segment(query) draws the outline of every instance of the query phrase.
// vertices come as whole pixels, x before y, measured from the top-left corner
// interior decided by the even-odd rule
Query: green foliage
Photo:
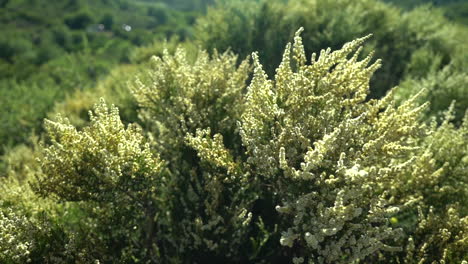
[[[400,210],[402,204],[392,203],[387,190],[395,179],[401,178],[400,169],[413,165],[411,150],[416,147],[414,140],[421,134],[421,125],[417,122],[418,114],[423,107],[416,108],[409,102],[396,109],[392,106],[388,97],[378,101],[365,101],[371,76],[379,66],[379,62],[368,65],[372,57],[358,60],[359,52],[353,53],[365,40],[359,39],[345,45],[339,51],[323,50],[319,56],[312,55],[312,63],[307,65],[301,38],[296,35],[293,47],[288,44],[274,81],[269,80],[255,56],[256,70],[247,95],[247,108],[242,118],[241,132],[243,144],[246,148],[252,176],[259,181],[272,186],[270,191],[277,194],[276,209],[283,218],[284,225],[280,227],[281,233],[280,245],[293,249],[294,262],[299,263],[312,261],[320,263],[349,263],[370,258],[378,252],[398,251],[397,241],[402,231],[389,225],[389,218]]]
[[[53,263],[68,263],[76,261],[82,263],[91,263],[93,259],[87,252],[86,241],[81,234],[71,233],[71,229],[79,230],[90,229],[90,226],[86,226],[79,211],[68,205],[62,205],[54,203],[50,200],[38,198],[28,185],[14,180],[8,180],[2,179],[2,194],[0,198],[0,232],[1,236],[0,243],[0,261],[3,263],[40,263],[44,262]]]
[[[434,119],[428,130],[428,136],[421,137],[414,157],[416,161],[414,166],[403,168],[402,176],[391,188],[393,199],[400,199],[405,204],[397,215],[391,219],[393,226],[405,229],[404,250],[395,256],[396,263],[458,263],[468,257],[466,253],[468,231],[465,224],[467,220],[468,207],[464,201],[467,197],[468,183],[468,175],[466,170],[468,153],[467,142],[468,138],[467,129],[467,116],[458,128],[452,123],[454,118],[454,104],[450,108],[439,126]]]
[[[0,135],[0,153],[3,153],[4,147],[12,146],[26,141],[29,136],[34,132],[40,133],[42,130],[42,120],[53,108],[56,101],[64,98],[67,93],[71,93],[76,89],[83,89],[92,85],[103,75],[107,73],[108,69],[113,63],[109,61],[96,60],[92,54],[86,53],[77,53],[73,55],[59,57],[41,66],[40,70],[33,75],[31,75],[27,81],[17,81],[9,79],[0,82],[0,96],[4,101],[0,107],[1,116],[0,117],[1,128]],[[109,53],[109,50],[103,50],[103,52]]]
[[[468,173],[466,169],[468,165],[468,121],[468,111],[465,115],[463,122],[458,129],[451,122],[455,118],[453,104],[446,113],[443,123],[437,127],[433,124],[432,133],[426,140],[425,145],[433,154],[433,159],[436,167],[441,167],[442,171],[439,176],[431,179],[421,179],[427,183],[415,182],[413,190],[420,190],[423,201],[419,213],[420,220],[415,232],[414,239],[420,260],[430,261],[430,256],[434,259],[439,258],[439,262],[454,263],[468,259],[467,247],[468,249],[468,205],[466,201],[468,197]]]
[[[447,212],[439,213],[435,213],[431,208],[426,216],[420,211],[420,221],[415,233],[415,238],[410,238],[408,245],[408,253],[405,259],[408,263],[428,263],[436,261],[439,263],[464,263],[468,257],[468,253],[465,252],[468,247],[468,243],[466,238],[468,237],[468,218],[465,214],[461,217],[457,206],[447,208]]]
[[[437,185],[440,190],[435,189],[435,198],[425,194],[429,201],[425,204],[430,204],[436,208],[451,207],[446,204],[458,204],[460,207],[460,213],[464,216],[468,216],[468,204],[465,202],[468,198],[468,172],[466,169],[468,165],[468,146],[466,143],[468,139],[468,110],[465,114],[460,126],[456,127],[452,122],[456,117],[456,111],[453,103],[445,114],[442,124],[440,126],[432,125],[432,134],[426,140],[425,144],[434,154],[434,160],[437,162],[435,166],[443,167],[443,173]]]
[[[449,4],[444,7],[445,12],[445,16],[449,19],[465,25],[466,27],[468,24],[468,3],[460,1],[461,2]]]
[[[0,113],[2,113],[0,117],[0,144],[1,142],[0,154],[5,146],[12,146],[20,142],[24,142],[31,134],[35,129],[38,133],[42,125],[42,119],[47,112],[51,110],[51,105],[61,91],[54,89],[52,80],[44,80],[43,84],[30,84],[4,81],[0,81],[0,86],[3,86],[0,90],[0,98],[2,98],[2,104],[0,104]]]
[[[466,27],[446,22],[450,4],[446,2],[443,9],[422,6],[405,13],[378,0],[270,1],[221,1],[198,21],[194,35],[190,26],[211,1],[89,0],[50,1],[47,5],[35,0],[0,1],[0,29],[5,36],[0,42],[0,108],[0,263],[206,263],[465,263],[468,257],[468,121]],[[253,65],[245,58],[254,50]]]
[[[8,4],[9,0],[1,0],[0,3],[0,8],[2,8],[6,6]]]
[[[130,56],[130,61],[134,64],[143,65],[141,64],[146,64],[150,61],[153,56],[162,56],[164,51],[167,50],[173,54],[178,47],[183,47],[186,51],[189,60],[194,61],[198,52],[199,48],[196,44],[190,41],[181,41],[181,39],[177,37],[171,37],[170,39],[166,39],[163,41],[155,41],[149,45],[144,46],[133,50]]]
[[[126,1],[131,12],[122,12],[115,3],[107,1],[50,1],[46,4],[36,1],[26,1],[16,0],[5,4],[0,10],[2,38],[0,42],[0,95],[2,102],[0,120],[2,128],[0,134],[0,154],[6,146],[11,146],[25,141],[32,131],[42,132],[41,119],[53,108],[55,103],[61,101],[66,95],[70,96],[76,89],[88,88],[105,76],[118,64],[129,62],[134,46],[152,42],[155,37],[160,38],[180,34],[187,38],[191,33],[185,29],[188,25],[189,16],[156,3],[137,1]],[[153,6],[166,14],[166,20],[154,22],[154,18],[146,13]],[[123,24],[129,24],[133,29],[129,32],[121,28]],[[104,28],[94,23],[103,22]]]
[[[67,116],[71,124],[78,127],[82,127],[88,124],[89,120],[88,115],[88,111],[94,104],[98,103],[99,98],[106,98],[107,102],[114,104],[120,109],[120,116],[124,123],[137,122],[137,104],[132,95],[129,88],[130,84],[137,76],[141,76],[141,80],[147,82],[149,78],[146,73],[146,66],[121,65],[110,72],[105,79],[99,81],[94,87],[76,91],[61,102],[55,104],[54,108],[48,115],[50,119],[54,119],[56,115],[60,113]]]
[[[246,262],[341,263],[430,263],[434,261],[459,262],[466,258],[466,189],[467,134],[468,114],[458,128],[453,125],[453,108],[440,125],[427,125],[420,120],[428,104],[418,105],[416,96],[396,107],[391,93],[382,99],[367,100],[371,78],[380,65],[371,55],[361,58],[362,44],[368,37],[355,40],[335,51],[323,50],[308,62],[299,30],[292,44],[287,45],[273,81],[268,78],[257,54],[253,55],[254,71],[250,86],[246,86],[251,67],[246,59],[237,67],[237,55],[201,52],[192,61],[183,48],[177,48],[173,56],[166,49],[161,57],[154,57],[149,80],[138,80],[131,90],[140,108],[140,117],[147,139],[135,125],[124,126],[115,107],[108,108],[103,101],[96,105],[89,124],[79,131],[66,119],[58,118],[57,122],[46,121],[50,142],[40,159],[41,169],[35,185],[39,194],[70,202],[82,211],[88,233],[78,232],[76,244],[81,256],[92,256],[100,261],[119,262],[165,262],[170,263],[220,261],[232,263]]]
[[[30,253],[30,249],[32,242],[28,241],[28,237],[26,235],[30,230],[25,217],[19,217],[14,214],[10,210],[9,215],[7,215],[0,211],[0,260],[4,261],[8,263],[30,262],[30,259],[28,257]]]
[[[167,8],[163,5],[159,6],[153,6],[148,8],[148,10],[147,14],[155,18],[157,23],[161,24],[165,24],[168,20],[169,19],[168,14]]]
[[[73,126],[69,125],[68,121],[58,118],[58,123],[47,120],[45,125],[53,145],[46,149],[42,165],[44,173],[49,176],[38,180],[42,191],[52,193],[62,199],[73,201],[89,200],[94,201],[110,201],[114,195],[118,195],[117,190],[126,195],[127,191],[133,193],[146,184],[152,184],[159,171],[159,161],[151,156],[148,147],[142,148],[142,137],[136,126],[129,126],[126,130],[120,120],[117,109],[113,106],[109,111],[102,101],[95,109],[95,114],[90,113],[91,123],[83,132],[77,132]],[[69,156],[58,155],[61,151],[71,147],[70,142],[76,149],[72,152],[68,152]],[[80,175],[89,175],[89,179],[84,181]],[[130,181],[134,181],[130,187]],[[64,181],[64,174],[67,181]],[[148,195],[142,193],[138,195]]]
[[[194,10],[201,11],[207,9],[205,8],[216,1],[214,0],[189,0],[191,1],[183,0],[163,0],[162,2],[174,8],[182,10]]]
[[[81,13],[73,14],[65,18],[65,23],[70,29],[77,30],[82,30],[84,29],[93,22],[93,18],[92,18],[91,14],[90,14],[86,12],[79,12]]]
[[[104,29],[112,29],[112,28],[114,24],[114,19],[112,15],[113,14],[105,14],[100,21],[100,23],[104,25]]]
[[[374,76],[371,81],[371,97],[381,97],[391,88],[399,83],[405,76],[409,60],[414,53],[422,49],[429,49],[442,58],[442,67],[460,55],[455,51],[456,47],[462,43],[467,43],[465,31],[458,33],[456,28],[449,25],[438,10],[425,7],[406,13],[381,2],[373,0],[345,1],[328,0],[324,1],[308,1],[294,0],[286,2],[277,0],[253,2],[239,1],[227,2],[209,10],[206,16],[199,19],[197,25],[196,37],[205,48],[211,49],[216,48],[223,51],[230,48],[235,52],[243,56],[253,51],[259,51],[260,57],[265,65],[265,69],[269,76],[273,76],[274,70],[281,60],[280,54],[284,45],[298,27],[303,26],[307,29],[303,36],[307,44],[305,48],[307,53],[329,47],[333,49],[337,49],[350,39],[374,33],[369,46],[375,51],[376,57],[383,59],[383,66]],[[424,72],[428,71],[425,65],[421,65]]]
[[[455,103],[455,117],[454,122],[459,123],[468,107],[468,74],[464,71],[457,70],[455,66],[449,65],[440,70],[428,75],[427,77],[420,79],[408,79],[403,81],[398,88],[396,95],[398,100],[402,101],[419,92],[419,91],[423,91],[423,95],[419,97],[418,101],[421,102],[430,101],[430,107],[426,113],[428,117],[440,115],[443,112],[448,109],[453,100]]]
[[[147,109],[141,113],[150,122],[161,123],[163,129],[156,130],[158,137],[172,137],[176,142],[169,142],[165,144],[173,144],[170,148],[178,146],[184,138],[187,133],[194,133],[197,128],[211,127],[214,131],[231,134],[235,127],[236,119],[240,113],[240,108],[231,106],[240,104],[240,96],[244,89],[249,65],[247,61],[243,61],[240,66],[236,68],[237,57],[229,53],[219,54],[215,52],[212,59],[205,51],[199,51],[193,66],[184,49],[178,47],[173,57],[166,49],[161,57],[153,57],[154,68],[151,75],[150,85],[138,82],[133,92],[140,107]],[[235,118],[226,118],[231,116]]]
[[[403,0],[385,0],[383,1],[388,2],[400,7],[407,9],[411,9],[421,5],[428,4],[438,7],[444,11],[444,15],[449,19],[463,24],[468,26],[468,3],[463,0],[413,0],[409,1]]]
[[[89,229],[82,217],[83,216],[77,208],[69,204],[59,204],[49,199],[40,198],[31,188],[28,182],[35,181],[34,175],[40,172],[40,165],[36,159],[42,157],[42,149],[35,138],[30,141],[31,147],[19,146],[9,151],[4,158],[7,162],[7,168],[2,169],[0,176],[0,228],[1,237],[0,248],[0,262],[5,263],[25,263],[29,262],[36,263],[46,262],[59,263],[67,263],[74,261],[90,263],[90,259],[86,259],[86,247],[82,243],[86,243],[81,234],[72,234],[71,231]],[[2,175],[5,170],[6,174]]]
[[[39,174],[37,185],[39,194],[53,196],[63,201],[80,202],[80,208],[86,212],[88,217],[93,217],[90,221],[92,233],[85,237],[92,255],[98,254],[102,261],[109,258],[120,259],[126,263],[132,259],[157,254],[157,249],[154,243],[153,220],[156,216],[156,209],[158,205],[155,200],[162,177],[163,162],[149,151],[149,144],[145,144],[139,128],[135,125],[130,125],[126,129],[120,120],[117,108],[113,107],[109,108],[101,101],[90,114],[91,124],[79,132],[65,120],[58,118],[59,123],[46,120],[46,127],[51,138],[52,145],[46,148],[41,163],[43,174]]]
[[[168,214],[160,216],[162,255],[163,260],[173,255],[173,261],[207,261],[213,258],[219,260],[243,261],[247,257],[239,253],[246,248],[250,229],[251,214],[248,209],[253,199],[252,191],[244,189],[239,185],[241,178],[228,176],[221,170],[203,172],[205,167],[210,167],[210,163],[200,164],[191,146],[207,150],[206,156],[216,155],[220,152],[210,153],[209,145],[219,146],[224,144],[235,145],[240,144],[236,126],[236,119],[240,117],[242,106],[242,98],[249,69],[248,61],[244,61],[236,68],[237,57],[229,53],[220,54],[216,53],[211,57],[204,51],[199,51],[195,61],[191,62],[186,51],[179,47],[172,56],[165,50],[162,57],[154,57],[151,80],[147,85],[138,80],[133,92],[142,110],[141,116],[154,138],[154,148],[168,164],[170,172],[164,198]],[[223,134],[213,142],[209,137],[211,131]],[[199,140],[206,142],[206,146],[197,147]],[[224,158],[229,159],[229,154],[224,152]],[[195,135],[207,137],[204,139],[198,139]],[[210,131],[198,130],[210,127]]]

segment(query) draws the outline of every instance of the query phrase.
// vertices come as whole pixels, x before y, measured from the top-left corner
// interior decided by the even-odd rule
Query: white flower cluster
[[[31,261],[29,257],[33,242],[32,241],[32,237],[28,238],[28,220],[23,216],[18,216],[13,213],[11,209],[6,212],[0,211],[0,261],[7,263],[27,263]]]
[[[44,157],[41,161],[45,176],[39,178],[39,190],[44,193],[54,194],[61,199],[72,201],[90,200],[97,201],[113,201],[117,195],[121,195],[137,202],[148,194],[145,184],[152,184],[159,180],[159,175],[164,163],[151,153],[149,145],[145,143],[140,130],[136,125],[130,125],[126,129],[120,120],[117,108],[113,106],[109,109],[103,100],[96,106],[94,112],[90,112],[91,123],[81,131],[77,131],[75,127],[69,124],[67,119],[58,118],[57,122],[46,120],[45,125],[53,144],[46,148]]]

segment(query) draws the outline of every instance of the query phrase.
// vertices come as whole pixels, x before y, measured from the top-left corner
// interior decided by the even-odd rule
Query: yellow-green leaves
[[[143,114],[148,117],[148,122],[157,123],[158,127],[156,133],[163,137],[168,137],[168,143],[179,145],[187,132],[195,133],[196,129],[209,127],[215,132],[224,132],[231,131],[235,126],[236,118],[242,111],[241,95],[244,91],[249,70],[249,64],[247,59],[236,66],[237,56],[230,53],[216,54],[210,56],[206,51],[200,51],[194,62],[190,62],[184,49],[178,48],[173,56],[166,51],[162,57],[154,57],[154,68],[151,74],[152,83],[148,86],[138,81],[133,90],[134,96],[143,110]]]
[[[223,138],[221,134],[217,134],[211,137],[211,132],[209,128],[204,130],[197,130],[195,135],[190,135],[190,134],[186,136],[187,144],[197,151],[198,156],[202,161],[212,165],[226,170],[228,175],[233,175],[239,172],[239,165],[234,162],[233,157],[225,147],[223,142]]]
[[[369,84],[373,74],[380,66],[380,61],[361,55],[362,45],[369,36],[352,41],[337,50],[326,49],[308,59],[299,29],[292,43],[288,44],[273,79],[265,73],[259,54],[253,53],[253,75],[250,84],[246,85],[250,71],[249,63],[244,61],[237,65],[237,57],[229,53],[209,55],[201,50],[193,63],[182,49],[154,58],[154,68],[150,74],[153,82],[137,82],[132,91],[140,107],[141,121],[149,140],[145,140],[137,125],[124,126],[115,107],[109,108],[101,101],[90,114],[91,123],[80,131],[64,119],[45,121],[51,144],[45,148],[38,188],[42,194],[51,194],[61,199],[96,205],[88,208],[101,240],[112,246],[123,237],[122,260],[130,260],[135,252],[149,262],[204,262],[207,258],[241,263],[286,258],[298,263],[418,262],[428,260],[461,260],[464,256],[460,248],[466,246],[466,207],[462,202],[467,199],[467,119],[458,128],[451,123],[452,111],[440,126],[422,123],[421,116],[428,104],[419,105],[417,96],[397,106],[393,100],[393,91],[380,100],[368,100]],[[439,215],[450,218],[447,223],[436,220]],[[106,233],[112,228],[117,230],[115,235]],[[421,216],[417,221],[417,207]]]
[[[147,192],[145,184],[153,184],[157,181],[163,165],[162,161],[153,155],[145,142],[140,130],[136,125],[129,125],[126,129],[120,120],[117,108],[113,106],[109,109],[103,100],[95,106],[94,112],[90,112],[91,124],[80,131],[74,128],[66,119],[58,118],[57,122],[46,120],[45,124],[52,144],[46,148],[44,157],[41,161],[44,175],[39,177],[39,190],[44,194],[52,194],[61,199],[75,201],[85,200],[110,201],[117,195],[133,192],[131,199],[136,199]]]
[[[31,225],[26,217],[16,215],[12,210],[8,210],[3,213],[3,209],[0,213],[0,261],[7,263],[26,263],[31,261],[29,257],[33,245],[33,237],[28,234],[31,230]]]
[[[163,195],[168,213],[162,211],[159,222],[164,230],[164,250],[177,257],[199,255],[204,251],[208,254],[239,259],[239,251],[248,239],[252,217],[250,210],[255,196],[249,186],[240,183],[247,183],[240,165],[241,160],[236,156],[243,152],[240,139],[237,123],[245,108],[244,96],[250,71],[250,65],[247,59],[238,63],[238,57],[229,52],[221,54],[214,51],[212,55],[200,50],[192,62],[184,49],[179,48],[173,55],[166,51],[162,57],[153,57],[154,68],[150,73],[152,81],[148,86],[138,81],[133,89],[134,96],[142,109],[140,115],[152,136],[154,149],[166,161],[169,174]]]
[[[400,204],[391,201],[387,190],[395,179],[402,177],[401,167],[407,168],[417,163],[411,157],[417,148],[416,141],[425,128],[417,121],[423,106],[418,107],[411,101],[398,108],[393,107],[390,96],[381,100],[366,101],[371,76],[380,66],[380,61],[372,62],[372,55],[360,59],[361,46],[369,36],[347,43],[338,51],[322,50],[318,58],[314,53],[311,63],[307,64],[299,29],[292,45],[288,43],[274,80],[270,80],[263,70],[257,55],[253,53],[254,75],[246,96],[246,106],[240,125],[242,140],[245,147],[251,175],[265,184],[272,185],[275,192],[280,193],[283,198],[276,210],[284,217],[285,223],[280,241],[283,246],[301,248],[303,254],[296,256],[322,263],[347,263],[368,258],[376,252],[399,250],[394,241],[400,238],[403,230],[389,226],[390,218],[399,212]]]

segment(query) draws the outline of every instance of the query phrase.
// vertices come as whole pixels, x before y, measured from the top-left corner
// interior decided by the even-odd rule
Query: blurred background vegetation
[[[191,29],[197,16],[202,13],[211,0],[188,1],[118,0],[53,0],[49,1],[33,0],[1,0],[0,5],[0,62],[0,97],[2,102],[0,106],[0,153],[4,152],[5,147],[10,147],[23,142],[33,131],[40,132],[42,120],[55,104],[77,90],[83,90],[93,86],[119,65],[132,63],[131,55],[135,48],[176,37],[182,41],[194,37]]]
[[[453,21],[467,25],[468,25],[468,5],[466,0],[386,0],[384,1],[403,8],[409,10],[424,4],[430,4],[441,9],[444,13],[447,18]]]

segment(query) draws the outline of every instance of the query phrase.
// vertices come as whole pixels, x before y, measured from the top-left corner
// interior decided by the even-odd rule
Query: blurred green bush
[[[299,0],[283,1],[276,1],[225,1],[216,7],[209,9],[206,16],[199,19],[196,28],[196,37],[201,44],[209,50],[216,48],[221,51],[231,49],[242,57],[253,51],[259,51],[267,72],[271,77],[281,59],[280,55],[284,45],[298,27],[303,26],[307,29],[303,36],[307,44],[305,48],[308,53],[329,47],[333,49],[340,48],[346,41],[372,33],[373,37],[365,50],[375,50],[375,56],[383,60],[383,67],[372,77],[370,98],[382,97],[391,88],[412,74],[407,68],[413,55],[424,50],[429,50],[440,59],[439,70],[460,56],[460,45],[465,47],[468,40],[466,32],[448,23],[440,11],[434,8],[422,7],[407,13],[376,0],[340,1],[331,0],[319,1],[303,1]],[[418,69],[413,70],[427,74],[432,64],[420,64]]]
[[[75,30],[81,30],[86,29],[87,26],[93,23],[93,19],[91,14],[87,12],[81,11],[81,12],[74,14],[72,14],[65,18],[64,22],[70,29]]]

